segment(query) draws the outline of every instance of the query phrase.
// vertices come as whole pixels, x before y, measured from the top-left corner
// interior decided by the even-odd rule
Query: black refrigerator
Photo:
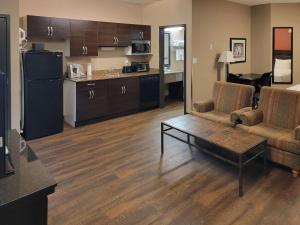
[[[8,152],[6,152],[7,140],[7,133],[10,128],[10,76],[9,43],[9,17],[4,15],[0,15],[0,177],[5,176],[7,172],[6,169],[6,156]]]
[[[30,140],[47,136],[59,133],[63,131],[63,56],[61,52],[37,51],[28,51],[22,54],[23,73],[22,80],[22,114],[21,125],[23,132],[23,136],[26,140]]]

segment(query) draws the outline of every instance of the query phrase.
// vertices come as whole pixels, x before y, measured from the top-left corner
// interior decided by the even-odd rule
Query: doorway
[[[186,115],[186,25],[184,24],[179,25],[161,26],[159,32],[159,37],[160,57],[159,61],[160,73],[160,107],[164,107],[174,101],[184,103],[184,112]]]

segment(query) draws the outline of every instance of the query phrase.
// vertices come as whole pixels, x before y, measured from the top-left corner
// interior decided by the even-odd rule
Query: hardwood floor
[[[195,149],[191,149],[184,144],[168,137],[165,138],[165,156],[161,159],[160,153],[160,121],[183,114],[183,106],[174,103],[163,109],[159,109],[103,122],[75,129],[67,126],[62,134],[33,141],[29,144],[56,179],[58,183],[56,193],[49,198],[49,225],[56,225],[149,225],[213,225],[217,224],[224,225],[234,224],[239,225],[262,224],[267,225],[300,224],[300,179],[294,179],[289,172],[275,166],[270,166],[270,172],[267,177],[263,176],[261,162],[249,166],[245,174],[245,194],[243,198],[238,198],[237,187],[237,173],[236,169],[218,160],[202,154]]]

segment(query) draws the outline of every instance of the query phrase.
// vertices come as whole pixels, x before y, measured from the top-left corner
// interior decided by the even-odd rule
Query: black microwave
[[[150,41],[137,40],[132,42],[132,54],[147,54],[151,53],[151,46]]]

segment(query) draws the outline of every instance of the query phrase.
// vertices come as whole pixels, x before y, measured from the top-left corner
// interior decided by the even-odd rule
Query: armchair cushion
[[[265,137],[267,138],[268,145],[274,148],[281,149],[281,150],[296,154],[300,154],[300,141],[295,139],[293,130],[274,126],[266,124],[267,123],[260,123],[260,124],[253,126],[248,127],[246,126],[242,126],[241,128],[246,130],[250,133]]]
[[[300,126],[296,127],[294,131],[295,135],[295,139],[299,141],[300,141]]]
[[[245,107],[247,108],[243,108],[239,110],[233,111],[230,116],[230,119],[232,123],[237,124],[239,122],[240,118],[241,115],[246,112],[251,111],[252,111],[252,107]]]
[[[223,124],[230,125],[230,115],[225,113],[219,112],[214,110],[209,112],[204,113],[196,112],[192,112],[193,115],[206,119],[211,121],[218,122]]]
[[[214,109],[214,105],[213,101],[205,101],[207,102],[203,102],[195,103],[193,104],[196,111],[196,112],[200,112],[202,113],[212,111]]]
[[[260,110],[253,110],[251,111],[245,112],[240,115],[240,119],[241,119],[243,125],[249,126],[253,126],[258,124],[262,122],[263,120],[263,112]]]

